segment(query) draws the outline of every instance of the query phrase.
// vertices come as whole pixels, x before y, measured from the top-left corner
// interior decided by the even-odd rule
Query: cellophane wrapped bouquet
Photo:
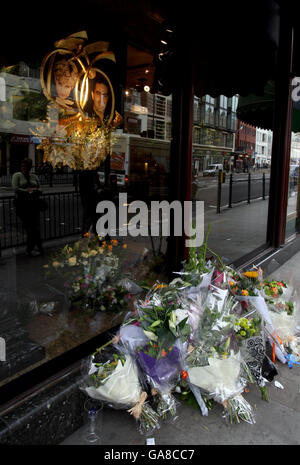
[[[211,286],[207,299],[204,312],[199,325],[197,345],[191,349],[185,360],[189,379],[192,384],[199,387],[205,396],[223,405],[224,409],[224,415],[231,423],[243,420],[249,423],[256,423],[251,405],[241,396],[247,383],[243,368],[244,362],[234,329],[234,308],[237,304],[229,295],[228,290]]]
[[[191,332],[189,323],[188,304],[180,291],[182,284],[181,280],[175,280],[169,285],[157,283],[149,290],[144,300],[139,300],[136,304],[136,312],[124,322],[120,332],[126,331],[126,326],[137,326],[147,340],[145,341],[141,336],[139,344],[130,343],[131,352],[135,351],[135,357],[146,382],[150,389],[153,399],[153,403],[157,412],[162,420],[176,420],[177,403],[172,393],[179,379],[181,367],[181,340],[186,340]]]
[[[150,434],[157,428],[159,428],[159,416],[152,408],[147,400],[147,393],[143,387],[135,359],[128,353],[124,349],[121,345],[117,343],[118,338],[116,338],[116,343],[99,349],[92,355],[83,361],[83,382],[81,388],[89,397],[100,400],[112,408],[127,410],[137,420],[141,434]]]

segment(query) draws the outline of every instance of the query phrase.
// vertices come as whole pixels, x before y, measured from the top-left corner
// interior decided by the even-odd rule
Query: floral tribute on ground
[[[118,331],[109,342],[83,361],[83,382],[81,388],[88,396],[99,398],[112,408],[124,408],[136,418],[141,434],[150,434],[167,421],[175,421],[178,417],[178,406],[182,401],[194,406],[206,416],[216,403],[222,406],[222,416],[225,421],[232,423],[246,422],[252,425],[256,423],[254,409],[246,397],[250,385],[259,389],[263,401],[268,401],[268,383],[272,382],[278,373],[276,363],[288,363],[289,368],[300,362],[300,325],[299,306],[295,290],[282,281],[264,280],[262,271],[254,266],[251,270],[240,271],[224,264],[220,258],[207,248],[207,239],[199,250],[191,249],[187,260],[175,279],[168,283],[156,282],[145,294],[135,299],[133,311],[128,312]],[[207,253],[213,253],[208,260]]]

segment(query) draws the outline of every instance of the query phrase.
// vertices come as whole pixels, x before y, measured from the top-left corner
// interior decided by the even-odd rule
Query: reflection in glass
[[[300,196],[299,191],[300,187],[299,180],[300,149],[300,133],[291,132],[291,144],[290,157],[289,176],[288,199],[287,209],[286,230],[286,238],[298,232],[299,228],[299,202]]]

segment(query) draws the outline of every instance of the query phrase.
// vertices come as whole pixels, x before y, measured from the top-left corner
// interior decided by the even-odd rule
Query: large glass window
[[[204,136],[201,140],[202,157],[194,155],[194,171],[196,176],[193,180],[192,190],[193,200],[204,200],[205,222],[205,230],[210,226],[210,232],[208,240],[209,247],[221,256],[225,262],[233,262],[252,252],[257,249],[265,246],[267,229],[269,184],[272,146],[272,131],[264,131],[252,124],[237,120],[236,108],[246,100],[239,102],[239,98],[236,94],[229,98],[222,95],[213,101],[218,103],[214,124],[209,126],[207,112],[201,122]],[[198,130],[194,129],[194,144],[198,142]],[[210,98],[205,96],[206,107],[212,106]],[[263,100],[263,96],[250,97],[251,101]],[[218,179],[219,171],[223,172],[222,183]],[[194,153],[199,149],[195,144]],[[264,111],[263,101],[260,110]]]
[[[300,195],[299,191],[300,187],[299,178],[300,154],[300,133],[292,132],[291,137],[290,163],[289,170],[288,202],[287,207],[286,236],[288,238],[299,231],[299,210],[300,212],[299,203]]]
[[[128,45],[127,56],[127,72],[117,73],[115,65],[104,59],[85,76],[89,85],[85,87],[80,62],[72,59],[74,55],[54,53],[45,62],[44,81],[40,79],[40,67],[44,57],[32,54],[32,58],[1,70],[0,77],[0,277],[0,336],[6,340],[6,361],[0,366],[0,386],[19,376],[64,354],[119,324],[132,304],[133,295],[143,291],[143,286],[150,286],[157,280],[164,281],[166,240],[161,234],[151,237],[148,228],[148,211],[142,210],[136,225],[137,236],[130,233],[133,219],[139,212],[128,211],[133,200],[142,200],[147,208],[151,200],[162,200],[168,198],[172,112],[172,96],[167,97],[150,93],[153,56]],[[96,212],[96,206],[101,200],[110,201],[116,220],[115,227],[106,234],[98,236],[98,225],[103,213]],[[126,83],[121,75],[126,75]]]

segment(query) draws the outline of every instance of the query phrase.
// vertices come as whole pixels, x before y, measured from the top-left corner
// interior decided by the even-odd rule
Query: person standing
[[[41,256],[44,253],[41,240],[40,229],[40,212],[39,197],[41,193],[39,180],[37,176],[31,173],[32,165],[32,160],[28,158],[22,160],[21,165],[21,171],[13,174],[12,181],[12,186],[16,196],[16,200],[15,202],[17,215],[21,220],[27,236],[27,246],[26,253],[30,256],[36,256],[34,249],[36,245]]]

